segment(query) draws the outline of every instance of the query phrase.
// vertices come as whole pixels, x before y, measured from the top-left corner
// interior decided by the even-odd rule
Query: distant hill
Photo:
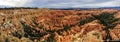
[[[39,9],[36,7],[1,7],[0,9],[2,10],[6,9],[4,10],[16,9]]]
[[[120,7],[102,7],[99,9],[116,9],[120,10]]]
[[[59,10],[84,10],[97,9],[115,9],[120,10],[120,7],[101,7],[99,8],[50,8],[48,9]],[[17,7],[5,6],[0,5],[0,9],[38,9],[38,7]]]
[[[56,9],[67,10],[75,10],[73,9],[80,10],[85,10],[96,9],[115,9],[120,10],[120,7],[101,7],[99,8],[51,8],[49,9],[54,9],[58,10]]]

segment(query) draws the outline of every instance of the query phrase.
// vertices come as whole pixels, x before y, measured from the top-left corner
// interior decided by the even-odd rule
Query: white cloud
[[[92,4],[88,4],[78,5],[74,5],[71,7],[77,7],[88,8],[92,8],[105,7],[109,7],[120,6],[120,1],[111,1],[107,2],[99,3],[93,4],[95,3]]]
[[[59,7],[64,8],[64,6],[71,7],[73,7],[80,8],[78,7],[83,8],[92,8],[105,7],[109,7],[120,6],[120,0],[110,0],[105,2],[97,3],[96,4],[96,0],[88,1],[84,0],[86,1],[82,0],[79,2],[75,2],[77,1],[62,3],[64,2],[53,4],[49,4],[43,7],[57,7],[55,8]],[[84,4],[84,2],[85,2],[85,3]],[[94,3],[91,3],[92,2]]]
[[[93,2],[97,0],[95,0],[79,0],[82,2]]]
[[[9,6],[16,7],[20,7],[27,3],[28,0],[0,0],[0,5],[5,6]]]
[[[84,8],[92,8],[105,7],[109,7],[120,6],[120,0],[0,0],[0,5],[11,6],[15,7],[19,7],[24,6],[25,7],[29,6],[30,7],[34,7],[47,8],[66,8],[71,7]]]

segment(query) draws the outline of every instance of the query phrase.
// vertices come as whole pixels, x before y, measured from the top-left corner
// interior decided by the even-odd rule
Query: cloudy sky
[[[113,7],[120,6],[120,0],[0,0],[0,7],[34,7],[47,8],[92,8],[105,7]]]

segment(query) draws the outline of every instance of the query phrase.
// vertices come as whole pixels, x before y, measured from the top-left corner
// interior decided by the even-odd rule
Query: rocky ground
[[[107,9],[99,10],[57,10],[41,9],[11,9],[9,10],[0,10],[0,32],[1,30],[0,35],[0,42],[103,42],[116,41],[120,41],[120,11],[118,10]]]

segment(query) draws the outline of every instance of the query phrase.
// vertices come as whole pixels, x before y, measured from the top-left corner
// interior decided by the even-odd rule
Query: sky
[[[93,8],[106,7],[113,7],[120,6],[120,0],[0,0],[0,7],[33,7],[46,8]]]

